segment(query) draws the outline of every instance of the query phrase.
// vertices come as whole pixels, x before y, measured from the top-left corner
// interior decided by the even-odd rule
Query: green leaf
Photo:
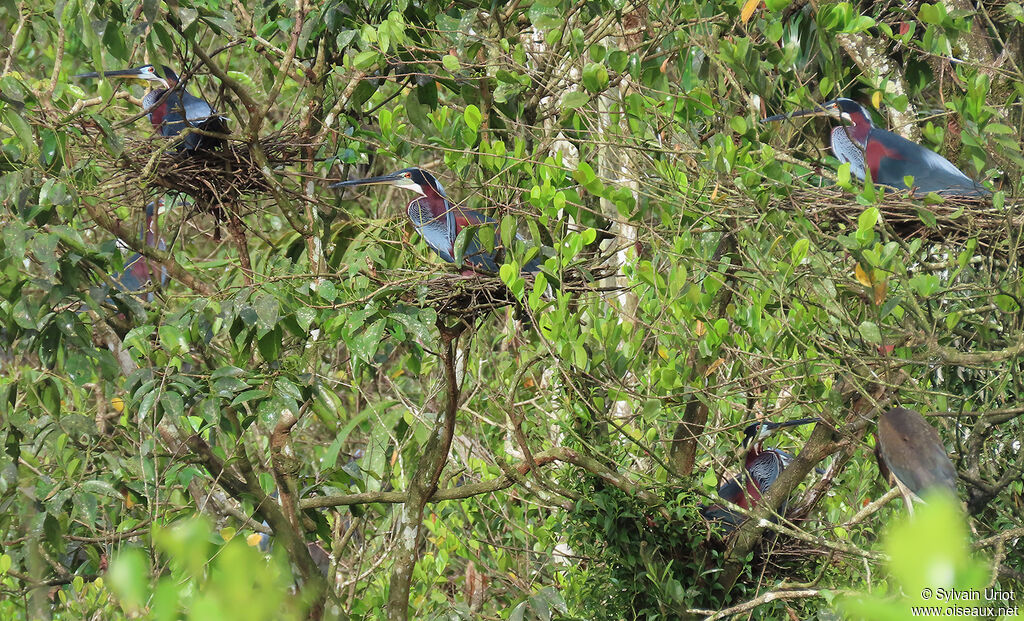
[[[316,288],[316,290],[319,295],[319,297],[328,302],[333,302],[337,297],[337,290],[333,282],[329,280],[323,280]]]
[[[937,219],[934,213],[927,209],[919,207],[915,207],[915,210],[922,222],[929,228],[933,228],[937,226]]]
[[[216,369],[211,375],[211,379],[214,380],[224,377],[235,377],[235,378],[244,376],[248,374],[248,372],[240,368],[233,366],[226,366]]]
[[[572,91],[567,93],[562,97],[561,104],[562,111],[574,110],[588,103],[590,97],[584,93],[577,91]]]
[[[442,64],[449,72],[454,73],[460,70],[460,63],[457,57],[453,55],[447,54],[442,57]]]
[[[244,391],[237,395],[231,402],[231,406],[235,406],[255,400],[268,398],[268,391],[258,389]]]
[[[851,188],[851,166],[850,162],[844,162],[839,167],[837,171],[837,185],[844,188]]]
[[[270,362],[276,361],[279,358],[282,346],[283,331],[280,325],[278,325],[258,339],[257,344],[257,348],[261,356],[265,361]]]
[[[454,245],[455,258],[455,263],[458,267],[463,265],[466,251],[470,243],[476,238],[477,230],[486,225],[470,225],[465,227],[459,232]]]
[[[183,334],[176,326],[169,324],[160,325],[159,332],[159,336],[161,344],[167,351],[173,355],[180,355],[188,352],[188,344]]]
[[[80,486],[80,490],[90,493],[105,496],[114,499],[120,499],[121,495],[109,482],[97,479],[82,482]]]
[[[858,218],[858,232],[863,233],[872,232],[875,225],[877,224],[879,216],[879,210],[874,207],[870,207],[862,212]]]
[[[164,410],[165,414],[168,414],[176,418],[181,417],[184,413],[184,404],[181,395],[175,392],[166,392],[161,396],[160,403]]]
[[[177,13],[182,29],[187,29],[197,19],[199,14],[198,10],[192,8],[177,6]]]
[[[4,116],[6,123],[14,132],[20,146],[23,154],[31,153],[34,149],[35,143],[30,125],[12,108],[8,106]]]
[[[357,69],[364,70],[370,69],[378,64],[380,55],[376,50],[366,50],[355,55],[353,59],[353,64]]]
[[[920,274],[910,278],[910,285],[921,297],[929,297],[939,289],[940,283],[938,276],[930,274]]]
[[[878,326],[874,322],[864,321],[858,326],[858,330],[862,338],[866,341],[872,344],[878,345],[882,343],[881,333]]]
[[[224,377],[214,380],[212,385],[213,393],[217,396],[227,398],[232,397],[237,393],[249,388],[249,385],[240,379],[231,377]]]
[[[506,247],[511,247],[514,238],[516,233],[516,223],[515,218],[509,215],[504,215],[500,222],[500,236],[502,245]]]
[[[581,185],[585,186],[587,185],[596,179],[596,174],[590,165],[586,162],[581,161],[578,165],[576,170],[573,174],[574,179]]]
[[[1004,191],[997,191],[992,195],[993,208],[998,211],[998,210],[1002,210],[1005,204],[1006,195]]]
[[[590,91],[595,93],[603,91],[609,83],[609,75],[607,70],[603,64],[597,63],[590,63],[585,66],[582,75],[582,80],[585,88]]]
[[[620,50],[615,50],[608,55],[608,67],[613,71],[617,73],[621,73],[625,70],[629,63],[629,56],[627,53]]]
[[[336,467],[338,455],[339,454],[343,443],[348,438],[340,435],[335,437],[335,438],[322,455],[320,461],[320,466],[326,470],[331,470]]]
[[[531,309],[535,312],[539,310],[543,303],[543,297],[547,289],[547,278],[543,272],[538,272],[535,277],[534,284],[528,299],[528,303]]]
[[[506,263],[499,266],[499,276],[504,283],[508,286],[512,284],[517,276],[518,278],[518,273],[513,264]]]
[[[361,334],[352,339],[349,344],[353,354],[366,361],[370,361],[376,353],[381,343],[381,337],[386,326],[386,321],[381,319],[374,322],[364,329]]]
[[[480,246],[485,252],[493,252],[495,248],[495,235],[496,231],[495,227],[483,225],[477,231],[477,239]]]
[[[875,25],[875,20],[869,17],[861,15],[854,18],[854,19],[847,23],[842,32],[853,33],[858,33],[867,30]]]
[[[308,332],[317,315],[314,309],[306,307],[300,307],[295,312],[295,317],[298,324],[304,331]]]
[[[474,131],[478,130],[481,124],[482,118],[481,112],[477,106],[470,104],[466,108],[464,112],[464,118],[468,127]]]
[[[139,420],[145,420],[148,416],[149,412],[153,409],[158,397],[160,393],[159,389],[154,389],[144,394],[139,403],[138,416]]]
[[[800,264],[806,256],[809,246],[809,239],[803,238],[796,241],[791,251],[791,261],[794,266]]]
[[[874,207],[869,207],[862,212],[858,218],[858,228],[855,236],[861,246],[868,246],[872,244],[875,238],[874,226],[878,222],[879,214],[879,210]],[[869,185],[865,185],[865,192],[867,192]]]
[[[147,598],[149,581],[149,567],[145,556],[141,550],[124,546],[111,563],[107,576],[112,590],[117,596],[123,606],[130,610],[141,610]]]

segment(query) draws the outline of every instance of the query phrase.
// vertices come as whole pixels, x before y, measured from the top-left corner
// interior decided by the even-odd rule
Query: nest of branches
[[[988,249],[998,254],[1019,254],[1018,240],[1024,227],[1024,213],[1008,203],[999,208],[995,207],[991,199],[945,198],[942,202],[934,202],[921,198],[914,198],[889,190],[883,201],[876,205],[885,223],[903,238],[920,237],[934,242],[959,244],[971,238],[977,238],[980,247]],[[788,198],[789,210],[799,210],[824,229],[839,222],[856,227],[857,219],[866,207],[856,201],[853,195],[836,187],[820,188],[797,188]]]
[[[766,530],[766,537],[759,542],[757,550],[759,572],[763,573],[764,577],[771,580],[799,579],[799,574],[794,575],[794,570],[799,570],[804,560],[812,556],[825,557],[825,558],[839,554],[829,548],[812,544],[805,541],[782,535],[775,537],[769,536]]]
[[[432,273],[425,279],[419,274],[414,281],[396,274],[388,274],[398,278],[381,278],[385,275],[379,272],[374,280],[382,287],[385,295],[396,295],[403,303],[423,308],[433,308],[440,315],[448,315],[466,319],[477,317],[507,307],[522,308],[522,304],[511,289],[496,275],[484,273]],[[607,257],[595,257],[574,264],[563,272],[561,282],[554,282],[546,277],[549,289],[556,289],[577,296],[596,293],[600,294],[621,291],[622,287],[600,282],[615,274],[617,270],[607,264]],[[524,273],[525,295],[529,295],[534,286],[536,275]]]
[[[219,149],[176,152],[177,141],[164,139],[128,140],[122,154],[108,162],[107,190],[125,195],[138,192],[137,204],[143,204],[144,189],[138,180],[148,181],[150,185],[193,198],[196,211],[219,214],[227,210],[234,212],[244,199],[273,191],[272,181],[266,177],[264,165],[271,169],[305,163],[314,157],[319,146],[296,134],[281,132],[262,137],[255,146],[227,140]]]

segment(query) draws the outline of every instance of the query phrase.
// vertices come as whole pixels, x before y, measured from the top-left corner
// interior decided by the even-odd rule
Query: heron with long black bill
[[[863,181],[870,170],[872,182],[901,190],[907,190],[906,177],[912,177],[914,195],[923,195],[933,192],[944,196],[967,197],[984,197],[990,195],[990,191],[969,177],[941,155],[889,131],[875,127],[868,112],[852,99],[839,98],[826,102],[817,108],[772,116],[762,119],[762,123],[777,121],[803,116],[829,116],[850,124],[835,126],[831,133],[831,148],[839,162],[849,162],[851,173]]]
[[[227,118],[216,112],[208,102],[189,93],[179,82],[178,76],[170,67],[163,66],[159,69],[151,64],[131,69],[77,74],[75,78],[103,78],[137,79],[155,83],[156,87],[145,94],[142,101],[142,107],[155,129],[164,137],[178,136],[188,128],[219,134],[228,134]],[[217,149],[225,143],[224,138],[189,131],[177,150],[193,151]]]
[[[912,498],[919,499],[930,492],[943,490],[956,497],[956,485],[957,473],[936,430],[918,412],[902,408],[892,408],[879,418],[876,440],[876,456],[885,479],[893,479],[903,495],[908,510],[912,511]]]
[[[746,510],[752,509],[794,458],[792,454],[778,448],[764,448],[763,441],[780,429],[820,422],[820,418],[812,417],[777,423],[766,421],[753,422],[744,429],[743,446],[746,450],[743,475],[729,479],[718,490],[719,496]],[[716,504],[701,508],[702,515],[709,520],[717,520],[722,522],[726,533],[730,533],[746,519],[746,515]],[[785,503],[779,511],[785,510]]]
[[[386,184],[416,192],[419,196],[407,205],[407,214],[414,227],[430,248],[446,262],[456,263],[456,239],[462,230],[470,226],[487,226],[497,229],[496,220],[476,211],[453,205],[447,198],[443,186],[430,172],[419,168],[411,167],[386,175],[340,182],[329,187],[337,188],[375,184]],[[498,247],[492,252],[485,249],[476,237],[476,232],[472,231],[463,255],[463,262],[475,270],[498,272],[504,248]],[[521,269],[525,272],[537,272],[541,261],[538,255]]]

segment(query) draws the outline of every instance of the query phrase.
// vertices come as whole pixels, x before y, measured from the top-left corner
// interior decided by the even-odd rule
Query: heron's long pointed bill
[[[821,419],[817,417],[812,417],[808,418],[805,418],[782,422],[783,423],[778,423],[777,428],[791,427],[820,422]]]
[[[761,119],[760,123],[765,123],[779,121],[802,116],[829,116],[830,114],[829,110],[825,108],[804,110],[788,113],[775,115]]]
[[[394,184],[405,178],[397,173],[388,174],[388,175],[338,182],[330,185],[329,188],[353,187],[353,186],[377,184]]]
[[[73,78],[98,78],[102,77],[109,78],[145,79],[140,68],[135,68],[131,69],[100,72],[92,72],[75,75]]]

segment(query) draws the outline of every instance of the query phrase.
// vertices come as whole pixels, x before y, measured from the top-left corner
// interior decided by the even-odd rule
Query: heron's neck
[[[435,188],[428,184],[424,185],[420,185],[418,189],[427,199],[433,201],[439,199],[446,200],[446,197],[442,194],[438,192]]]
[[[848,136],[862,146],[866,146],[869,134],[873,126],[869,117],[861,110],[850,115],[853,124],[845,127]]]
[[[748,465],[749,464],[758,458],[763,452],[763,445],[761,441],[758,441],[750,447],[747,453],[745,461]]]

